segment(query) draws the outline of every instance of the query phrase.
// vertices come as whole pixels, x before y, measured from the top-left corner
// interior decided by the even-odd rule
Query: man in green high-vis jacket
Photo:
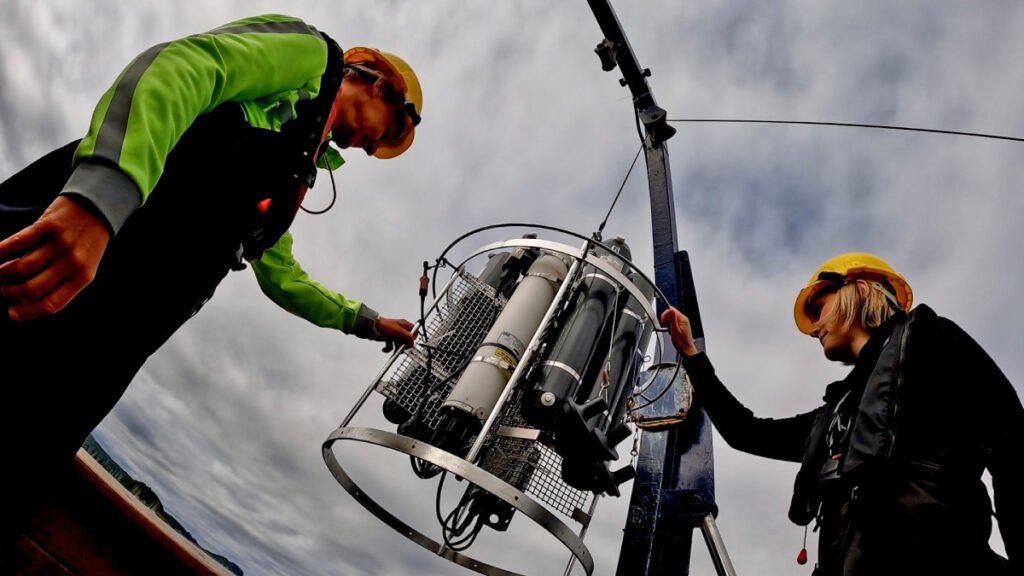
[[[278,14],[244,19],[210,31],[152,47],[131,62],[97,104],[87,136],[43,157],[0,185],[0,339],[5,397],[0,433],[14,448],[9,458],[31,473],[8,494],[18,494],[3,515],[4,545],[11,543],[38,507],[44,486],[37,484],[71,459],[88,433],[109,412],[147,358],[204,304],[227,273],[251,265],[262,290],[283,308],[318,325],[391,344],[412,345],[411,322],[381,317],[367,305],[335,293],[309,278],[292,256],[289,227],[319,167],[334,170],[343,162],[335,148],[360,148],[379,159],[397,156],[411,145],[423,100],[419,83],[408,64],[392,54],[369,48],[342,50],[330,37],[298,19]]]

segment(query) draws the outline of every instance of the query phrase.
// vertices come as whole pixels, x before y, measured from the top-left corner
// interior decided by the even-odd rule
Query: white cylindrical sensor
[[[551,305],[559,286],[567,274],[567,265],[561,258],[550,254],[543,254],[529,269],[526,275],[520,282],[449,395],[443,407],[456,409],[473,415],[482,422],[488,417],[530,341],[538,329],[544,316]]]

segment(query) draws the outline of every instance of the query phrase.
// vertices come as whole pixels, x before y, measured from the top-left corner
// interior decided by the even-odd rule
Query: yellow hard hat
[[[829,259],[813,274],[808,283],[798,294],[794,307],[794,315],[798,330],[809,335],[813,329],[813,322],[807,312],[807,305],[820,291],[830,286],[841,285],[850,279],[859,278],[885,280],[892,288],[898,305],[905,311],[909,311],[913,298],[912,290],[904,278],[883,260],[869,253],[847,253]]]
[[[393,158],[404,152],[413,142],[416,125],[420,122],[420,115],[422,107],[422,94],[419,81],[412,69],[404,60],[393,54],[372,48],[356,47],[346,51],[343,58],[346,64],[367,64],[389,81],[404,98],[405,112],[405,126],[401,135],[394,140],[379,144],[373,155],[379,158]]]

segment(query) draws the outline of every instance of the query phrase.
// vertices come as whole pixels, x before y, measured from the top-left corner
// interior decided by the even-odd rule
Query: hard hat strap
[[[880,282],[878,281],[872,281],[871,284],[872,288],[883,294],[891,307],[895,310],[903,310],[903,309],[895,295]]]
[[[417,112],[414,103],[408,100],[408,95],[403,95],[405,99],[403,107],[406,114],[410,119],[413,125],[417,127],[421,120],[420,116]]]

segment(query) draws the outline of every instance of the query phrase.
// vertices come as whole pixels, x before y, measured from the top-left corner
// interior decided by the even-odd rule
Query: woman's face
[[[809,316],[813,322],[813,329],[810,335],[820,341],[824,355],[830,360],[851,364],[856,358],[859,353],[860,349],[869,337],[869,333],[856,321],[847,328],[835,318],[834,311],[839,299],[836,291],[830,290],[819,294],[813,298],[808,306]]]

